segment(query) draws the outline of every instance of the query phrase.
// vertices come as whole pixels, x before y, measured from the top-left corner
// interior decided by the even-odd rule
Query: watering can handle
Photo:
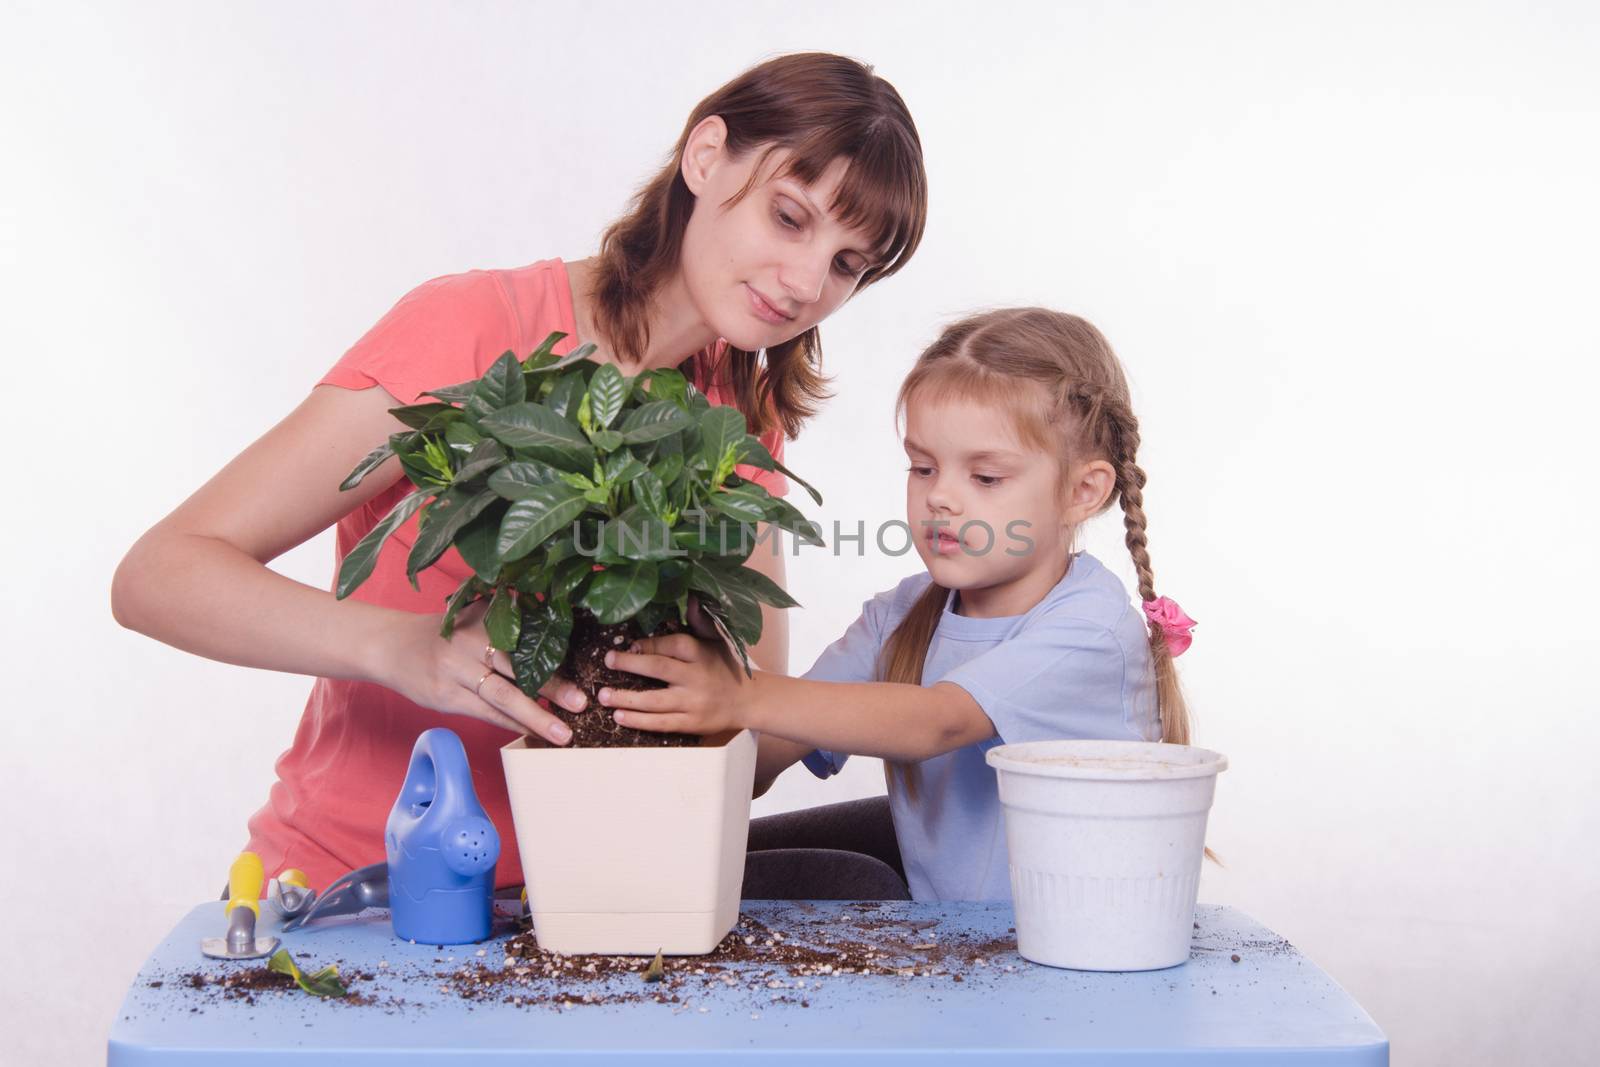
[[[448,728],[436,727],[423,732],[415,746],[401,795],[415,814],[419,806],[432,806],[443,800],[448,803],[461,804],[461,799],[453,794],[456,783],[464,783],[470,788],[471,772],[464,748],[458,736]]]

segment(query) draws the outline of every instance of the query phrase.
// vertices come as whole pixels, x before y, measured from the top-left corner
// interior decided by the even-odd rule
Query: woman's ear
[[[1068,514],[1069,524],[1075,526],[1096,515],[1106,507],[1115,488],[1116,480],[1114,469],[1105,460],[1093,460],[1072,471],[1068,492]]]
[[[715,167],[723,159],[727,136],[727,126],[719,115],[709,115],[696,124],[686,141],[680,168],[681,173],[690,192],[699,197],[706,186]]]

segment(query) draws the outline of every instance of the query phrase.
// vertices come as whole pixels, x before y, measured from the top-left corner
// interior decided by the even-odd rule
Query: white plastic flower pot
[[[1066,740],[996,746],[985,757],[996,771],[1005,820],[1019,953],[1027,959],[1050,966],[1097,971],[1135,971],[1173,967],[1188,960],[1207,821],[1218,773],[1228,766],[1225,756],[1205,749],[1160,743]]]
[[[756,755],[756,737],[747,730],[702,739],[698,748],[531,748],[520,738],[501,749],[512,813],[537,941],[543,949],[568,954],[698,955],[710,952],[735,925],[740,901]]]

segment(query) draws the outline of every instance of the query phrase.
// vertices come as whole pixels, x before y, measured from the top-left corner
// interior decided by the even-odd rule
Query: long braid
[[[1154,576],[1149,554],[1143,498],[1146,476],[1136,459],[1140,437],[1137,419],[1125,405],[1115,405],[1107,414],[1108,448],[1116,473],[1116,489],[1123,516],[1125,543],[1135,568],[1141,601],[1156,600]],[[1175,744],[1188,744],[1190,732],[1189,715],[1164,633],[1154,622],[1147,622],[1152,663],[1155,674],[1162,741]]]

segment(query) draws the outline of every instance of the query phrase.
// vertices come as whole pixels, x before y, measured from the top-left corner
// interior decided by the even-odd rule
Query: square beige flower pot
[[[738,919],[757,745],[754,734],[747,730],[703,738],[700,746],[680,748],[530,748],[522,737],[501,749],[512,814],[537,941],[544,950],[570,954],[700,955],[712,951]]]

